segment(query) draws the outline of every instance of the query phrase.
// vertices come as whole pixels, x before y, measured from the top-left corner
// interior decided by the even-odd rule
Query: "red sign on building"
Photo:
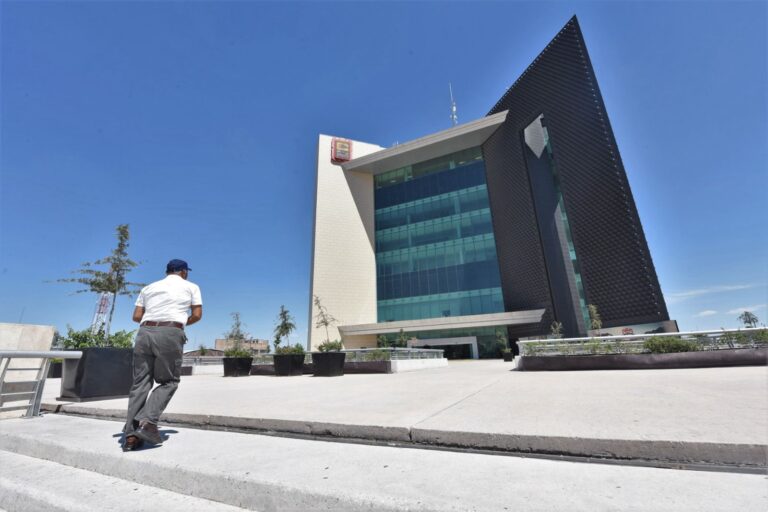
[[[331,152],[331,160],[334,162],[345,162],[352,159],[352,142],[345,139],[336,138],[332,139]]]

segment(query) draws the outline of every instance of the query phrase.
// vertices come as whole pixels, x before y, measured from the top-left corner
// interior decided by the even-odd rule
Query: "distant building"
[[[242,348],[256,354],[268,352],[269,344],[267,340],[255,339],[245,340],[239,342]],[[234,341],[229,339],[215,339],[215,346],[216,350],[225,351],[234,347]]]
[[[483,118],[389,148],[325,135],[319,137],[311,287],[310,298],[317,295],[337,323],[331,326],[310,328],[309,348],[314,349],[327,337],[341,339],[346,348],[376,347],[378,338],[393,339],[401,331],[418,340],[412,346],[450,347],[459,344],[478,348],[480,357],[496,355],[499,334],[515,339],[548,335],[554,321],[561,323],[564,336],[586,336],[591,326],[588,305],[598,306],[603,328],[619,332],[677,331],[676,323],[670,320],[632,194],[578,22],[572,18]],[[316,312],[310,300],[309,317],[311,326]]]

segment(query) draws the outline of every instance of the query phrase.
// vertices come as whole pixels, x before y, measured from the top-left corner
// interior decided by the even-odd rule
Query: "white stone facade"
[[[376,322],[377,316],[373,178],[371,174],[343,170],[341,166],[331,161],[331,145],[333,137],[320,134],[318,148],[316,197],[312,264],[308,350],[313,350],[326,339],[325,328],[315,328],[316,309],[311,302],[315,295],[319,296],[323,304],[340,325]],[[352,157],[356,158],[384,149],[376,145],[352,141]],[[341,338],[337,327],[329,327],[328,337],[332,340]]]

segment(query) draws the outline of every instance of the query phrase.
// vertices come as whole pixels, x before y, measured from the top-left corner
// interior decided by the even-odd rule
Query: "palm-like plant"
[[[562,337],[562,333],[563,325],[561,322],[557,321],[553,321],[551,325],[551,334],[553,338],[560,338]]]
[[[274,333],[276,340],[285,338],[289,346],[290,344],[289,337],[291,332],[293,332],[296,328],[293,317],[290,315],[289,310],[285,309],[284,305],[281,305],[279,314],[278,315],[278,323],[275,328]]]
[[[332,316],[322,304],[319,296],[314,295],[313,302],[318,311],[317,315],[315,317],[315,327],[319,328],[324,326],[326,333],[326,343],[330,343],[328,327],[336,324],[337,320]]]
[[[593,304],[588,304],[588,312],[590,320],[591,329],[598,331],[602,328],[602,321],[597,306]]]
[[[756,327],[759,321],[758,317],[753,313],[749,311],[745,311],[737,318],[746,326],[744,327],[752,328]]]

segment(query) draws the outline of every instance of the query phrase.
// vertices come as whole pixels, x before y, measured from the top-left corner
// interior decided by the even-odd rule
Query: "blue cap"
[[[187,262],[183,260],[177,259],[173,259],[168,262],[166,269],[166,272],[176,272],[184,270],[190,271],[191,270],[188,266]]]

